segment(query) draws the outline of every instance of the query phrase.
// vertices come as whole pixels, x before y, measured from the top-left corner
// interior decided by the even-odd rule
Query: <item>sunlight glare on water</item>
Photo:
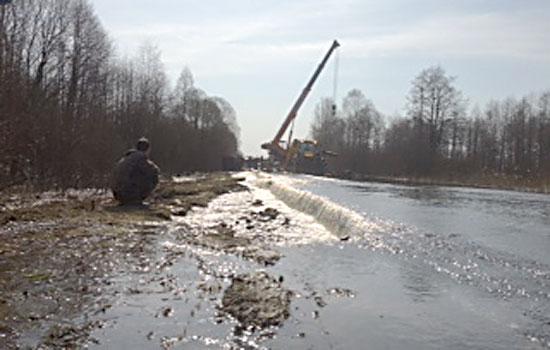
[[[456,346],[443,346],[451,348],[485,347],[490,348],[508,348],[510,339],[502,342],[495,338],[510,332],[521,347],[550,348],[550,271],[547,252],[550,242],[548,235],[548,211],[550,200],[547,196],[512,192],[470,189],[432,188],[365,183],[306,176],[270,175],[270,187],[277,197],[291,206],[310,213],[329,228],[352,227],[356,246],[365,248],[372,253],[367,259],[381,259],[400,277],[390,278],[390,271],[384,276],[392,285],[387,287],[409,296],[424,305],[427,316],[423,321],[407,316],[400,332],[410,327],[419,327],[419,331],[425,336],[429,333],[436,338],[438,334],[446,341],[453,337]],[[346,270],[334,263],[327,268],[336,271],[334,279],[351,284]],[[376,295],[381,292],[371,285],[359,287],[358,294]],[[457,329],[457,333],[434,327],[441,322],[451,322]],[[354,261],[361,266],[369,253],[355,250]],[[382,301],[397,305],[402,304],[397,292],[394,298]],[[334,208],[347,215],[333,216]],[[347,223],[333,224],[335,220],[351,220]],[[449,303],[459,303],[459,309],[453,309]],[[330,261],[338,256],[326,255]],[[394,312],[401,314],[406,312],[401,309]],[[485,334],[480,329],[492,330]],[[461,327],[465,333],[460,335]]]

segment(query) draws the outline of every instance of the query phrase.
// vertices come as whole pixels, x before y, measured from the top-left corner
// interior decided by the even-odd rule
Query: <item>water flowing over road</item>
[[[223,195],[211,202],[207,208],[196,208],[190,214],[171,223],[165,232],[155,237],[160,250],[151,269],[112,281],[124,291],[102,317],[105,327],[93,333],[97,349],[122,348],[147,349],[159,342],[162,348],[237,349],[550,349],[550,197],[546,195],[477,189],[424,186],[407,186],[348,181],[302,175],[279,175],[260,173],[245,173],[247,190]],[[264,270],[291,294],[290,308],[279,325],[258,330],[239,327],[239,313],[228,318],[223,302],[231,285],[241,278],[236,275]],[[237,303],[230,308],[249,314],[250,309]],[[272,312],[268,302],[262,312]]]
[[[312,327],[308,344],[315,348],[461,349],[470,348],[496,349],[525,348],[550,348],[550,208],[550,196],[544,195],[479,189],[426,186],[408,186],[356,182],[308,176],[274,176],[272,191],[291,206],[309,213],[330,226],[341,227],[346,220],[353,222],[353,234],[346,244],[302,247],[286,253],[287,257],[279,268],[290,269],[301,284],[323,286],[337,285],[353,291],[355,297],[323,308],[323,329]]]

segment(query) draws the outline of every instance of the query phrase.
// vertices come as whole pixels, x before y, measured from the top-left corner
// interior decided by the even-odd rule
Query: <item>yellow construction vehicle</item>
[[[319,148],[316,141],[308,140],[292,140],[292,130],[290,133],[286,148],[282,146],[282,138],[295,119],[299,110],[333,52],[341,45],[335,39],[330,48],[317,68],[302,92],[294,104],[274,138],[271,142],[262,144],[262,149],[268,150],[270,159],[273,166],[288,171],[321,175],[325,173],[326,169],[326,163],[325,156],[335,155],[334,153],[323,151]]]

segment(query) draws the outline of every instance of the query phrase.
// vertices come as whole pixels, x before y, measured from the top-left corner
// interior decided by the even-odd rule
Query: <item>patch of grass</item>
[[[481,175],[477,176],[461,177],[399,177],[383,176],[361,175],[357,175],[351,180],[360,181],[366,181],[404,185],[435,186],[462,187],[483,188],[492,189],[520,191],[525,192],[550,193],[550,179],[516,177],[512,176],[485,176]]]
[[[239,183],[244,179],[234,178],[226,174],[213,174],[195,181],[191,181],[180,183],[170,181],[161,183],[155,197],[158,198],[170,199],[176,197],[201,195],[201,196],[212,199],[218,195],[239,190],[243,190],[245,187]]]
[[[82,199],[60,197],[47,202],[39,202],[40,195],[30,194],[22,197],[15,209],[5,209],[0,212],[0,224],[4,225],[13,222],[29,222],[60,221],[96,222],[114,225],[121,225],[147,221],[171,220],[171,214],[180,215],[185,215],[190,208],[194,206],[205,207],[213,199],[222,194],[245,189],[239,182],[243,179],[237,179],[225,174],[221,173],[206,176],[195,181],[180,183],[169,181],[163,181],[150,199],[149,205],[133,206],[120,206],[111,198],[102,197]]]
[[[51,277],[50,274],[44,273],[35,273],[33,274],[29,274],[25,275],[25,279],[26,278],[32,282],[41,282],[46,281]]]
[[[243,178],[235,178],[226,174],[220,173],[218,174],[212,174],[194,181],[189,181],[181,183],[169,181],[161,183],[152,199],[153,206],[162,207],[170,207],[173,214],[181,216],[185,215],[193,206],[206,207],[210,201],[219,196],[226,193],[245,190],[247,188],[239,183]]]

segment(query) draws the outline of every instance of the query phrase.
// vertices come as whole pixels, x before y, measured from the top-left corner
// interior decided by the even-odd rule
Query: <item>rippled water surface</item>
[[[325,312],[332,312],[325,322],[328,328],[334,322],[331,339],[336,348],[356,348],[362,344],[369,344],[374,348],[479,348],[496,349],[519,348],[550,348],[550,206],[550,196],[503,191],[424,186],[417,187],[345,181],[301,176],[296,183],[302,189],[361,213],[370,228],[358,240],[339,249],[332,247],[307,247],[310,255],[319,255],[318,250],[325,250],[300,273],[320,283],[344,285],[356,291],[356,297],[341,305],[330,305]],[[295,259],[301,259],[305,253]]]

